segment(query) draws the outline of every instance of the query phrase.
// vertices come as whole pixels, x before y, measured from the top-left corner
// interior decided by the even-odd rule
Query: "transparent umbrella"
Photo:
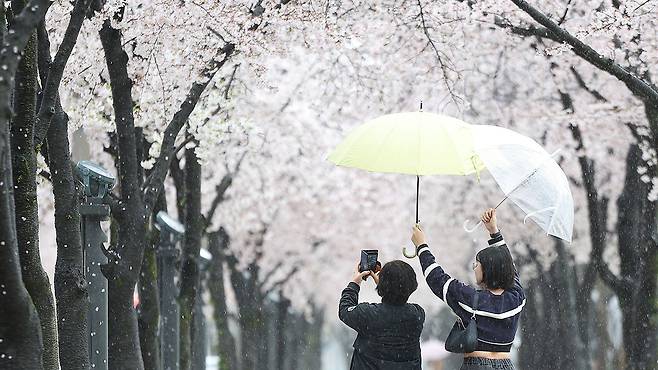
[[[474,142],[474,149],[479,159],[485,166],[506,196],[503,200],[509,198],[526,213],[524,222],[530,219],[543,229],[547,233],[571,243],[574,217],[573,200],[567,177],[553,158],[556,153],[550,154],[532,139],[508,129],[496,126],[482,125],[471,125]],[[476,228],[468,228],[467,221],[463,226],[469,232]]]

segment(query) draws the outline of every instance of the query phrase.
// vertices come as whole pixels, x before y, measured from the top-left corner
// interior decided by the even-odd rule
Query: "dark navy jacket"
[[[496,295],[486,290],[477,290],[449,276],[435,260],[427,245],[423,244],[418,247],[418,253],[424,276],[432,292],[448,304],[448,305],[463,322],[467,323],[473,313],[473,297],[478,294],[478,305],[476,309],[476,316],[478,339],[477,351],[502,352],[509,352],[517,330],[520,314],[526,302],[525,294],[520,282],[519,276],[515,269],[514,286],[500,295]],[[488,243],[491,246],[507,247],[501,234],[497,233],[492,235]]]
[[[417,304],[394,305],[385,303],[374,304],[366,303],[358,304],[359,285],[351,281],[348,286],[343,290],[339,305],[339,319],[359,333],[353,345],[354,349],[350,370],[366,369],[379,370],[421,370],[420,338],[425,318],[424,310]]]

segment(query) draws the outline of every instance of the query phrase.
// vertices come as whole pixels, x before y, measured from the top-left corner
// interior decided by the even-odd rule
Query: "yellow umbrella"
[[[358,127],[341,142],[327,158],[336,165],[361,169],[373,172],[396,173],[417,175],[416,223],[419,222],[418,211],[419,177],[426,175],[467,175],[478,172],[485,168],[474,150],[474,142],[470,124],[449,116],[423,112],[405,112],[381,116],[369,121]]]

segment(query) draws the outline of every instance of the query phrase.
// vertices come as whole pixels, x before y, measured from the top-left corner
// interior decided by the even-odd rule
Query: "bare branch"
[[[83,22],[90,6],[91,0],[77,0],[71,13],[71,17],[64,36],[53,62],[49,66],[46,83],[43,89],[42,96],[34,131],[34,147],[38,150],[42,143],[47,133],[50,121],[55,112],[56,104],[59,100],[57,97],[60,83],[62,78],[65,67],[76,43]],[[40,73],[45,74],[45,70]]]
[[[295,265],[286,275],[286,276],[274,283],[267,289],[264,295],[266,296],[270,294],[274,291],[276,290],[292,278],[299,270],[299,266]]]
[[[228,189],[231,185],[233,180],[233,173],[227,173],[216,187],[215,192],[215,197],[212,202],[209,210],[205,218],[205,228],[209,227],[211,223],[215,213],[220,203],[222,203],[225,199],[225,194]]]
[[[571,69],[571,71],[575,77],[579,86],[592,95],[593,97],[602,102],[608,102],[608,100],[597,91],[590,88],[589,87],[574,66],[571,66],[570,71]]]
[[[189,135],[174,149],[174,155],[175,155],[181,151],[187,144],[191,142],[194,138],[192,135]]]
[[[620,80],[630,89],[632,93],[654,106],[658,106],[658,90],[647,82],[635,76],[625,68],[611,59],[604,56],[562,28],[547,16],[524,0],[511,0],[514,4],[529,15],[536,21],[547,29],[553,35],[555,40],[559,42],[565,43],[572,47],[573,52],[597,68],[610,74]]]
[[[233,171],[227,171],[227,173],[216,187],[216,193],[215,197],[212,202],[210,209],[208,213],[205,217],[205,228],[207,229],[211,223],[217,208],[221,203],[227,199],[225,195],[226,192],[232,184],[235,175],[239,172],[241,164],[246,155],[246,150],[239,159],[234,168]]]
[[[229,80],[225,89],[224,96],[224,97],[227,101],[229,98],[230,89],[234,80],[237,70],[240,65],[239,63],[234,65],[234,68]]]
[[[525,37],[531,36],[532,37],[536,37],[548,39],[558,42],[561,41],[553,35],[547,28],[541,27],[537,27],[533,25],[526,27],[522,27],[514,25],[508,21],[500,17],[496,17],[494,20],[495,25],[501,28],[508,29],[513,34]]]
[[[145,182],[144,191],[144,202],[147,207],[152,207],[158,196],[160,187],[159,184],[163,182],[166,176],[169,164],[173,156],[176,148],[175,141],[178,134],[187,121],[205,89],[219,69],[223,66],[233,53],[235,49],[234,43],[227,43],[207,65],[202,74],[205,78],[205,80],[193,84],[181,106],[165,129],[164,134],[161,152],[153,167],[151,173]]]
[[[459,106],[457,99],[462,100],[455,95],[451,86],[450,85],[450,79],[448,75],[448,69],[453,70],[451,71],[456,72],[445,64],[440,54],[441,53],[435,44],[429,32],[429,30],[425,20],[424,12],[421,0],[416,0],[420,11],[419,15],[421,22],[421,26],[430,46],[432,47],[435,53],[436,58],[440,66],[442,73],[444,82],[453,102],[458,108]]]
[[[563,14],[558,23],[558,25],[559,25],[563,24],[570,9],[571,8],[569,8],[573,0],[569,0],[566,5],[565,10]]]
[[[11,118],[10,94],[11,86],[22,54],[32,33],[37,25],[43,20],[49,4],[49,0],[31,0],[13,20],[11,26],[4,36],[3,44],[0,48],[0,82],[0,121],[3,124]]]

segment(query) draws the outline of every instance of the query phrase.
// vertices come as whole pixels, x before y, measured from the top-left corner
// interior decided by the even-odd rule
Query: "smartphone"
[[[378,250],[361,250],[361,257],[359,267],[360,272],[371,270],[369,271],[375,271],[377,266]]]

